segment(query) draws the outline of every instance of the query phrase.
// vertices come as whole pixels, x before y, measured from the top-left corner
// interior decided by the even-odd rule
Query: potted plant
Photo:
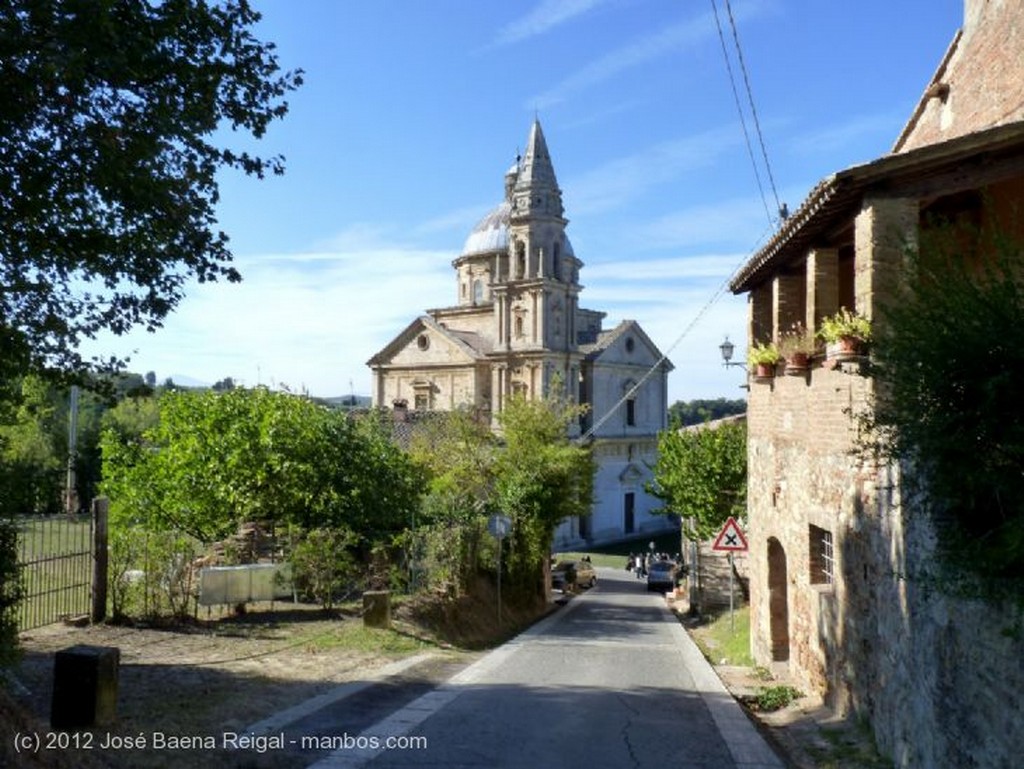
[[[757,379],[768,379],[774,376],[776,366],[781,357],[778,348],[772,343],[756,343],[749,348],[748,361]]]
[[[804,327],[802,323],[796,322],[786,331],[780,334],[778,345],[779,354],[786,361],[785,373],[791,375],[797,375],[805,373],[809,367],[810,357],[815,348],[815,336]]]
[[[839,312],[822,320],[818,335],[826,344],[826,357],[830,360],[847,360],[861,356],[871,338],[871,328],[869,320],[843,307]]]

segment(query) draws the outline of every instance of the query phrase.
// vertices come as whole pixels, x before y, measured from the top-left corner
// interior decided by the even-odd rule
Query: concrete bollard
[[[56,729],[69,729],[86,728],[111,724],[116,719],[120,652],[116,647],[78,645],[57,652],[55,656],[53,690],[51,705],[51,726]]]
[[[368,591],[363,594],[363,614],[364,626],[378,628],[389,629],[391,624],[390,591]]]

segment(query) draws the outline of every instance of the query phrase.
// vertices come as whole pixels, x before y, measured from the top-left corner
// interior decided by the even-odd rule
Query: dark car
[[[668,592],[675,589],[679,575],[679,567],[675,562],[668,560],[661,560],[651,563],[648,568],[647,585],[648,591],[657,590],[664,592]]]
[[[597,581],[596,572],[590,560],[563,560],[556,563],[551,569],[551,581],[553,589],[565,591],[574,589],[578,587],[593,587]]]

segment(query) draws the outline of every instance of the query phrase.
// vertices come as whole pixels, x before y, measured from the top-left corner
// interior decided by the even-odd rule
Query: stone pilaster
[[[866,197],[855,221],[855,268],[854,285],[857,312],[873,321],[879,316],[879,308],[893,297],[893,291],[903,273],[907,248],[916,248],[918,239],[919,205],[917,199]]]
[[[818,330],[822,319],[835,314],[839,308],[839,266],[838,248],[819,248],[808,251],[806,263],[806,310],[804,322],[806,328],[814,333]]]
[[[804,320],[806,295],[804,273],[777,273],[772,281],[772,329],[771,336],[773,340],[778,341],[782,333],[791,330],[793,325]]]
[[[748,296],[748,339],[750,344],[768,341],[772,335],[773,326],[772,319],[773,315],[772,288],[772,283],[764,283],[753,289]]]

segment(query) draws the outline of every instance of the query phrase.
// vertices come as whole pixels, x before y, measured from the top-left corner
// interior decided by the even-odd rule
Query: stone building
[[[869,411],[876,390],[865,358],[836,362],[819,353],[806,372],[751,382],[748,412],[750,585],[752,652],[758,664],[782,666],[804,689],[824,695],[836,708],[870,719],[880,749],[900,767],[1015,767],[1024,728],[1019,703],[1024,681],[1021,603],[999,604],[948,595],[913,577],[935,557],[936,534],[927,516],[917,515],[907,491],[908,469],[858,456],[858,414]],[[731,290],[748,295],[748,330],[751,341],[775,340],[796,321],[817,330],[824,318],[845,307],[881,324],[880,307],[901,273],[906,248],[915,246],[937,214],[1024,237],[1024,5],[1018,0],[966,0],[963,24],[891,153],[866,164],[843,170],[820,182],[778,232],[733,278]]]
[[[513,393],[532,398],[543,396],[556,379],[590,409],[575,433],[592,438],[597,471],[592,515],[564,522],[556,533],[556,547],[610,540],[674,525],[665,517],[650,514],[660,503],[643,490],[655,458],[658,432],[667,426],[667,376],[672,367],[636,321],[625,320],[609,330],[602,327],[605,313],[580,307],[580,271],[583,265],[570,244],[561,192],[539,121],[532,123],[525,153],[504,175],[505,198],[473,228],[454,263],[457,305],[430,310],[414,320],[367,363],[373,371],[373,405],[424,412],[469,408],[496,426],[496,416]]]

